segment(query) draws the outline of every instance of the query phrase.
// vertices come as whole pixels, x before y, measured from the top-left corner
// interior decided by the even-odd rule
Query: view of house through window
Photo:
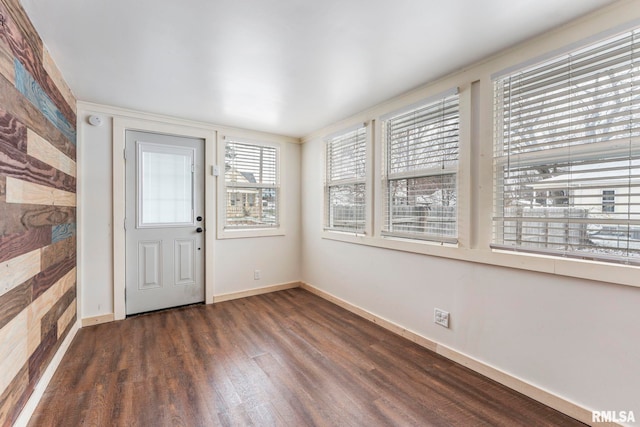
[[[272,228],[278,226],[279,194],[278,148],[273,146],[226,139],[225,144],[225,168],[224,175],[226,191],[225,229],[258,228]]]
[[[386,160],[385,217],[384,234],[403,237],[455,242],[457,235],[457,176],[459,145],[459,99],[456,89],[434,101],[426,102],[418,107],[383,118],[383,133],[385,138]]]
[[[640,259],[640,100],[640,31],[636,30],[603,41],[537,65],[495,79],[495,119],[496,143],[494,161],[495,172],[494,247],[506,249],[529,250],[585,258],[639,263]]]

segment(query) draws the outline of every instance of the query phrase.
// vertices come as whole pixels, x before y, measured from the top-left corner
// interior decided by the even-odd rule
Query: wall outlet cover
[[[449,312],[436,308],[434,310],[434,321],[435,323],[444,327],[447,328],[449,327]]]

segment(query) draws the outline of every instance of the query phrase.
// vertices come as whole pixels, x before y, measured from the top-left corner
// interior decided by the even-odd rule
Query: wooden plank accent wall
[[[76,147],[76,101],[18,0],[0,0],[0,85],[0,426],[10,426],[15,421],[56,352],[76,321]]]

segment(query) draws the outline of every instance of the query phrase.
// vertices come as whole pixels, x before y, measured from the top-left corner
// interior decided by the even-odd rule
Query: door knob
[[[201,233],[203,232],[203,228],[201,227],[197,227],[196,230],[197,233]]]

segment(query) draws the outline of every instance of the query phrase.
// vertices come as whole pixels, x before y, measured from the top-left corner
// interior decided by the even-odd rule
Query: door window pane
[[[142,147],[139,166],[140,210],[140,225],[167,224],[177,224],[192,223],[193,189],[193,176],[192,171],[193,153],[183,149],[152,150]]]

